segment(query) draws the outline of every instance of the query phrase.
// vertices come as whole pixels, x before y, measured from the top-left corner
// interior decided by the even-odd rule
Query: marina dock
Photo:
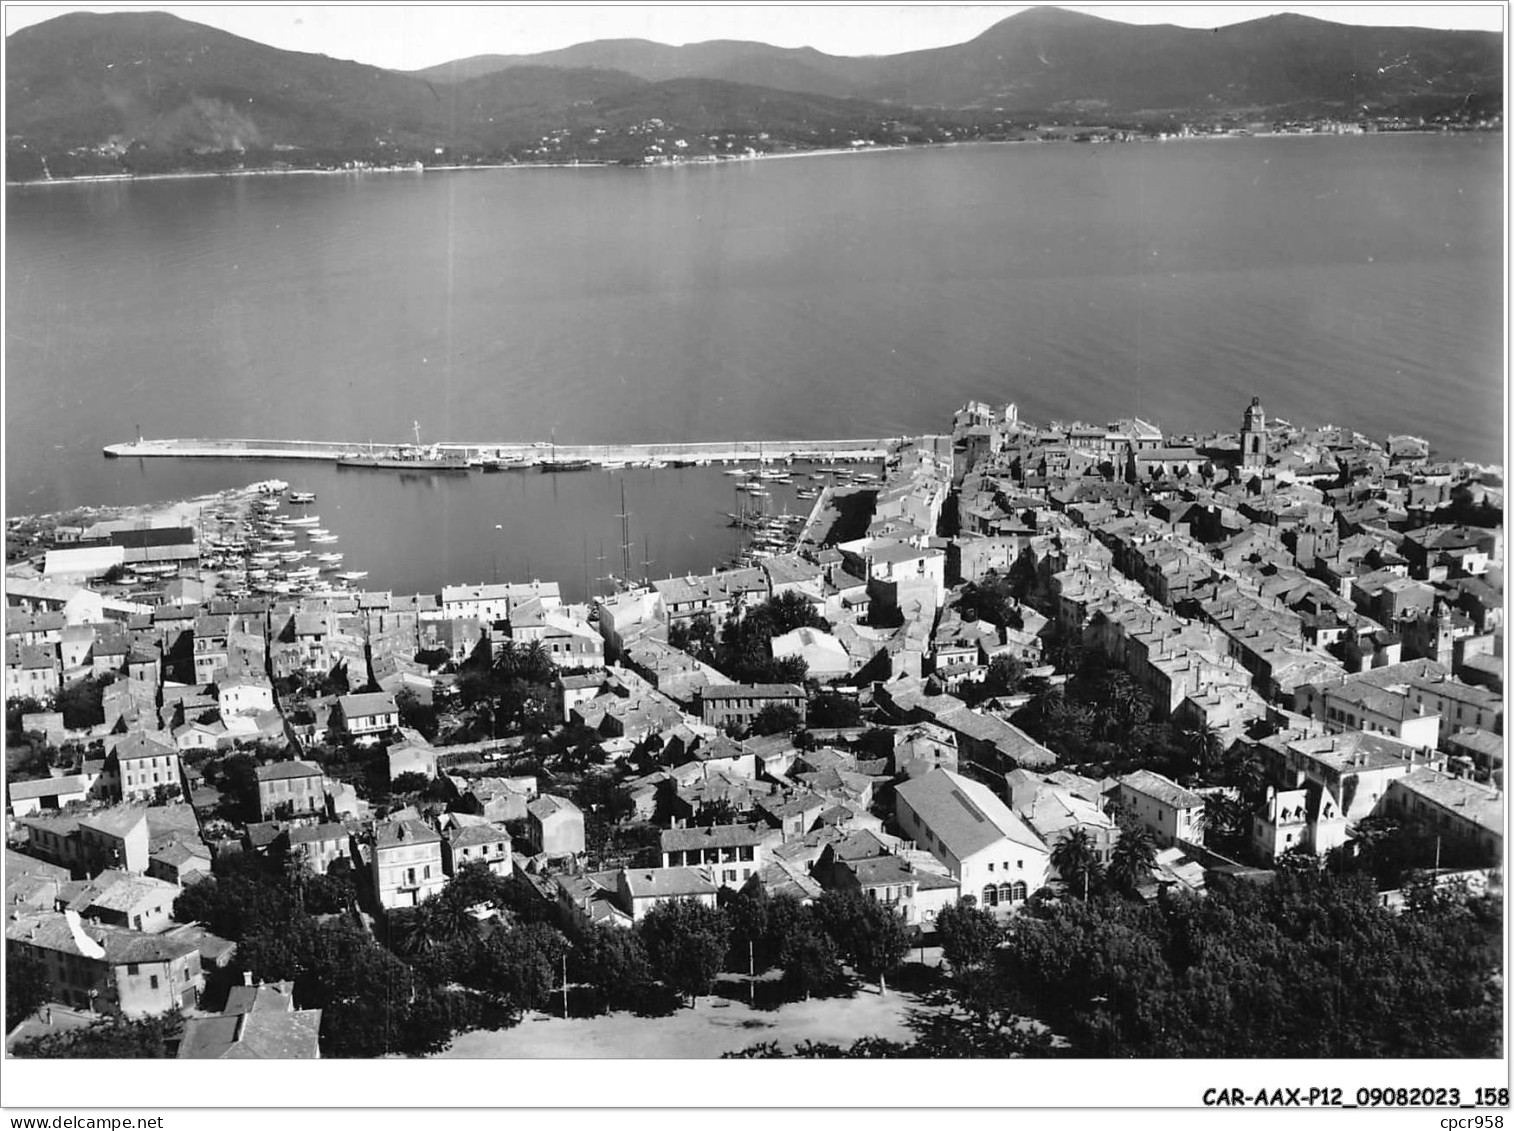
[[[684,465],[802,460],[825,462],[862,462],[882,460],[909,437],[821,440],[746,440],[597,445],[538,442],[442,442],[425,446],[434,456],[413,458],[414,469],[424,471],[435,458],[462,459],[472,462],[499,461],[511,468],[531,468],[547,462],[585,461],[592,465],[615,464],[629,466],[656,463]],[[196,458],[333,461],[387,454],[410,446],[399,444],[375,445],[357,442],[253,439],[143,439],[105,446],[104,455],[110,458]]]

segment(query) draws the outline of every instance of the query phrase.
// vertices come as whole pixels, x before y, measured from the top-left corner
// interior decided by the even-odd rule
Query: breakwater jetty
[[[104,455],[111,458],[196,458],[340,461],[380,456],[398,460],[421,471],[434,462],[463,460],[474,466],[494,465],[493,469],[584,463],[590,465],[691,465],[798,460],[825,462],[861,462],[882,460],[913,437],[817,440],[740,440],[596,445],[537,442],[442,442],[420,446],[332,441],[254,439],[144,439],[105,446]]]

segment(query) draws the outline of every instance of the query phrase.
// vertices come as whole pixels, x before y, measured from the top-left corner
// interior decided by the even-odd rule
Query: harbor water
[[[1015,400],[1026,419],[1146,417],[1173,431],[1235,427],[1251,395],[1294,423],[1344,422],[1372,435],[1412,431],[1446,454],[1498,462],[1502,454],[1501,138],[1422,136],[1264,138],[1117,146],[1001,145],[648,170],[548,169],[17,187],[7,189],[6,510],[11,514],[185,497],[276,475],[317,494],[351,568],[369,570],[368,585],[421,592],[459,581],[552,576],[581,593],[602,573],[620,572],[620,482],[625,482],[637,560],[659,575],[708,568],[730,554],[733,490],[718,468],[432,476],[239,461],[104,460],[102,446],[142,436],[260,436],[400,443],[418,420],[425,440],[557,441],[564,444],[903,435],[946,430],[952,410],[968,399]]]

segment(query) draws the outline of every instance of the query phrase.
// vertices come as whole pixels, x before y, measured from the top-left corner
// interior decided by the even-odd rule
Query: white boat
[[[344,554],[339,552],[323,553],[316,555],[315,560],[324,563],[334,563],[339,562],[344,559]]]
[[[368,571],[348,571],[335,575],[340,579],[346,581],[355,581],[363,579],[368,576]]]
[[[318,525],[320,520],[318,515],[309,515],[296,518],[283,518],[284,525],[291,527],[314,527]]]
[[[611,471],[623,470],[626,466],[626,462],[622,460],[607,460],[601,463],[602,470]]]
[[[302,504],[314,502],[317,496],[314,492],[291,491],[289,495],[289,501],[293,503]]]
[[[307,535],[314,536],[322,536],[327,534],[330,532],[326,528],[318,527],[306,528]]]
[[[326,533],[325,534],[313,535],[309,539],[310,542],[316,544],[328,544],[333,543],[339,540],[337,535]]]

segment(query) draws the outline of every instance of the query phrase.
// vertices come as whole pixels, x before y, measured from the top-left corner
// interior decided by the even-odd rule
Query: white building
[[[962,896],[974,896],[979,906],[1002,915],[1021,904],[1029,895],[1045,885],[1050,867],[1050,852],[1044,841],[985,786],[941,768],[896,787],[896,817],[903,831],[936,858],[958,882]]]
[[[1139,770],[1117,780],[1117,802],[1135,820],[1152,831],[1164,848],[1180,840],[1201,845],[1203,837],[1204,798],[1161,775],[1147,770]]]

